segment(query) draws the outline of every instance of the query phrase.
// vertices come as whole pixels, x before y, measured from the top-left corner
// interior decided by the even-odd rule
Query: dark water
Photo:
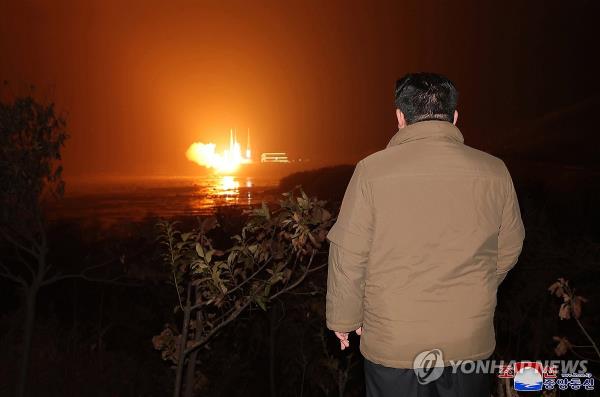
[[[271,190],[278,185],[278,179],[229,176],[203,176],[195,177],[118,178],[68,181],[65,197],[48,207],[49,220],[65,220],[98,221],[106,225],[122,222],[141,220],[149,216],[169,217],[185,215],[206,215],[214,212],[217,207],[234,205],[241,206],[249,206],[257,204],[264,200],[275,200],[276,194]]]

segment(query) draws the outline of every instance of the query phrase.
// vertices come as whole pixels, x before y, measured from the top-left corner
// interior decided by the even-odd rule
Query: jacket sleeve
[[[505,278],[507,274],[515,265],[522,250],[525,235],[525,231],[521,216],[519,204],[513,182],[509,172],[505,166],[505,183],[507,187],[507,194],[502,213],[501,224],[498,235],[498,250],[497,273],[497,285],[500,285]]]
[[[326,313],[327,327],[332,330],[342,332],[352,331],[362,326],[365,273],[368,260],[374,227],[373,210],[370,187],[364,179],[362,162],[356,168],[347,188],[336,223],[332,227],[327,236],[330,242],[326,304]]]

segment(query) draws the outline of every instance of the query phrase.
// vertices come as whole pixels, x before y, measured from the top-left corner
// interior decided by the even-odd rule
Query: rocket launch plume
[[[190,160],[202,166],[213,170],[217,173],[232,173],[238,170],[242,164],[247,164],[252,162],[250,156],[249,141],[248,143],[245,156],[242,155],[241,146],[234,135],[233,131],[230,131],[229,149],[225,150],[221,153],[216,152],[216,144],[212,143],[206,143],[198,142],[192,143],[186,152],[186,157]]]

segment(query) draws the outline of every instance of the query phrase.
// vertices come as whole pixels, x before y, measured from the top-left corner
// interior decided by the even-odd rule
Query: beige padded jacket
[[[496,345],[493,324],[497,287],[517,261],[522,249],[525,232],[512,179],[503,161],[491,155],[465,145],[461,131],[451,123],[442,121],[421,121],[400,130],[384,149],[358,162],[346,191],[337,221],[328,234],[330,244],[326,315],[328,329],[336,331],[351,331],[363,326],[359,350],[369,360],[388,367],[411,368],[416,355],[424,350],[440,349],[448,366],[450,360],[482,359],[491,355]]]

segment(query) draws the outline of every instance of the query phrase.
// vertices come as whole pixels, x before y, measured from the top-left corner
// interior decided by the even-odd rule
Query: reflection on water
[[[220,189],[220,193],[223,195],[233,195],[237,196],[239,194],[239,190],[238,189],[241,183],[232,176],[224,176],[222,177],[221,178]]]
[[[253,183],[251,177],[221,176],[219,177],[204,179],[203,183],[197,184],[197,193],[191,202],[191,206],[195,209],[200,211],[213,210],[217,207],[225,205],[251,205],[254,203],[253,198],[253,194],[257,194],[261,197],[258,201],[262,201],[260,186],[253,190]],[[270,184],[263,181],[263,187],[271,187],[276,184],[272,182]],[[239,187],[243,184],[242,188]]]
[[[243,203],[246,204],[252,204],[252,178],[246,177],[244,183],[245,187],[244,192],[240,193],[240,180],[233,176],[222,176],[217,194],[225,199],[226,203],[237,204]]]
[[[48,207],[49,219],[68,219],[97,220],[105,224],[127,221],[137,221],[149,216],[171,217],[185,215],[203,215],[213,213],[217,207],[234,205],[241,206],[248,206],[260,203],[263,199],[268,201],[274,199],[271,189],[277,185],[278,180],[233,176],[208,176],[200,177],[150,178],[139,179],[127,178],[68,181],[66,196],[59,202]]]

